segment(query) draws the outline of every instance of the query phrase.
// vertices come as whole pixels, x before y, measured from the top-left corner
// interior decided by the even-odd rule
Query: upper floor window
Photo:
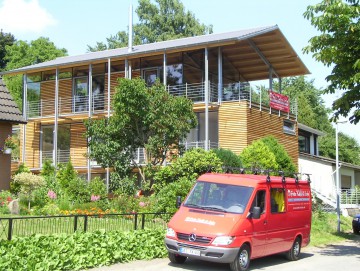
[[[299,151],[302,152],[310,154],[310,135],[307,135],[309,134],[303,132],[299,132],[298,141],[299,147]]]
[[[291,134],[295,135],[296,134],[295,131],[295,123],[289,120],[284,120],[283,125],[283,129],[284,133]]]

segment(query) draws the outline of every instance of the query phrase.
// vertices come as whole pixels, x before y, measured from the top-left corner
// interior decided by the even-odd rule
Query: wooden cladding
[[[74,167],[78,167],[82,166],[83,167],[87,165],[87,160],[86,156],[87,152],[87,140],[84,134],[86,131],[86,129],[83,123],[74,123],[76,124],[71,124],[70,131],[71,135],[70,136],[70,158],[72,163]]]
[[[41,130],[40,123],[30,122],[28,122],[26,126],[26,131],[25,160],[25,165],[30,168],[39,168],[40,166],[40,136]],[[21,150],[22,148],[22,144],[20,144]],[[22,153],[20,150],[20,155],[21,157]],[[21,159],[22,161],[22,156]]]
[[[275,137],[282,144],[296,166],[298,163],[298,139],[297,134],[292,134],[284,133],[283,126],[285,117],[271,114],[267,111],[261,111],[257,108],[249,108],[249,102],[226,102],[221,105],[219,109],[219,145],[223,148],[229,149],[238,154],[247,146],[251,144],[255,140],[271,135]]]

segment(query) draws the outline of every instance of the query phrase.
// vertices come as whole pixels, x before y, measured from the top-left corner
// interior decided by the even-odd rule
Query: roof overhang
[[[256,28],[225,33],[212,34],[166,41],[135,46],[129,52],[128,48],[121,48],[84,54],[83,55],[62,57],[49,61],[5,72],[1,74],[19,74],[30,73],[89,64],[94,63],[104,62],[110,59],[112,60],[131,59],[166,53],[183,52],[206,48],[210,49],[221,47],[224,56],[246,81],[263,80],[269,78],[269,71],[272,70],[273,77],[285,77],[303,75],[310,73],[290,44],[284,36],[277,25],[273,26]]]

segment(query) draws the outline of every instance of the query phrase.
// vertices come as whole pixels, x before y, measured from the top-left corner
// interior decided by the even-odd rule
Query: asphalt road
[[[357,240],[349,241],[327,246],[322,248],[310,247],[303,248],[300,260],[293,262],[287,261],[283,255],[276,255],[254,260],[250,263],[250,270],[283,271],[283,270],[300,271],[340,271],[356,271],[360,270],[360,237]],[[225,264],[218,264],[192,260],[187,260],[183,265],[177,265],[173,264],[167,259],[157,259],[149,261],[136,261],[129,263],[117,264],[110,266],[91,269],[88,271],[174,271],[184,270],[195,271],[229,271],[229,265]]]

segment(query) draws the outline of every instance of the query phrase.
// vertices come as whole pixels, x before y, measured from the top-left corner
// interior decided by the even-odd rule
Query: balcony
[[[255,105],[260,107],[261,111],[263,106],[269,108],[269,96],[268,91],[263,89],[259,90],[252,89],[249,83],[238,82],[238,83],[225,84],[220,92],[217,84],[209,82],[209,92],[208,103],[217,104],[219,105],[224,102],[241,101],[250,101],[250,106]],[[168,93],[174,96],[183,96],[191,100],[194,104],[205,103],[205,84],[203,81],[202,83],[186,84],[167,86],[166,89]],[[85,114],[89,111],[89,96],[74,96],[70,98],[63,98],[59,97],[58,114],[61,117],[72,115]],[[54,107],[55,99],[46,99],[48,100],[43,100],[28,102],[27,109],[27,116],[31,119],[46,117],[55,117]],[[102,95],[93,96],[92,107],[92,112],[95,114],[107,112],[107,99]],[[297,115],[297,104],[295,100],[290,103],[290,113]]]

